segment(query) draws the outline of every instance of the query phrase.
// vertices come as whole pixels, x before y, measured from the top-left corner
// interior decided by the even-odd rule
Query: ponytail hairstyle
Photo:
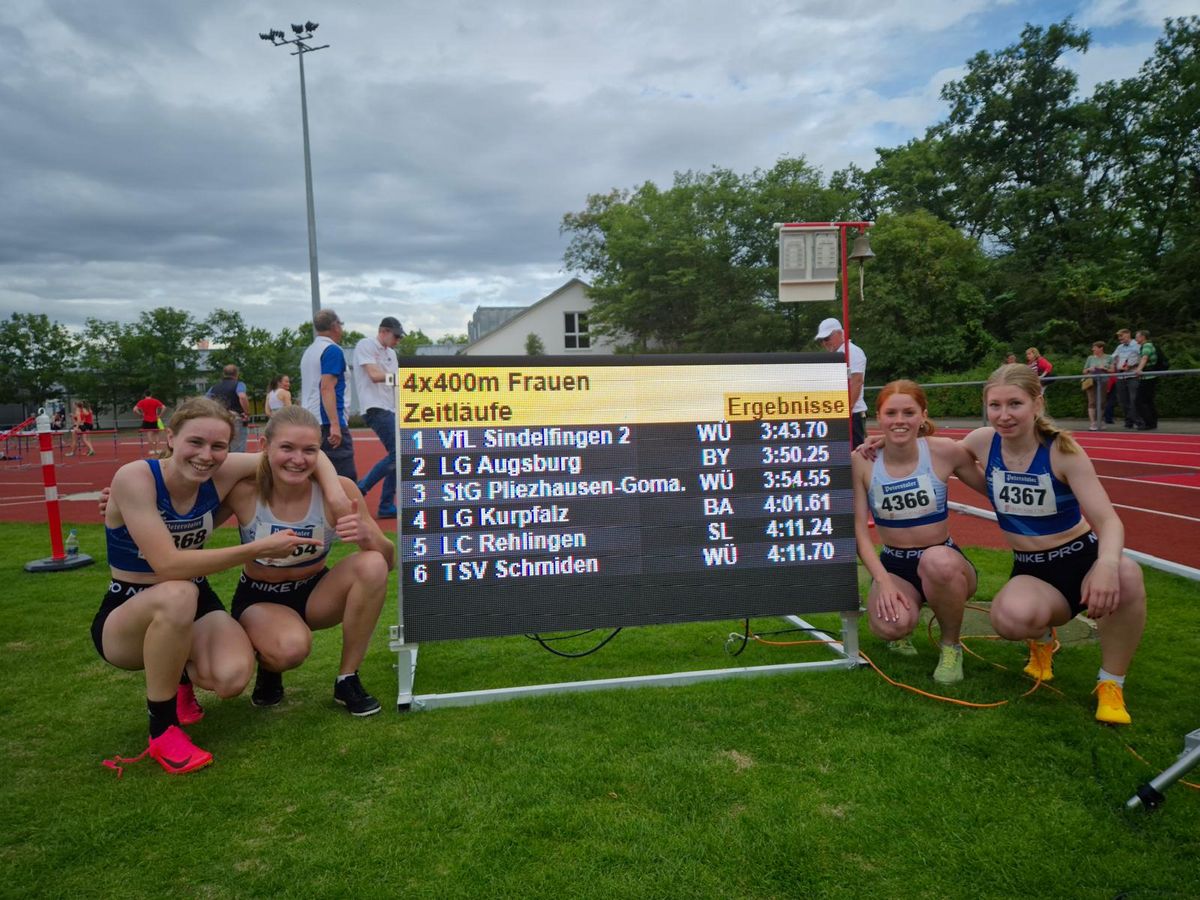
[[[179,404],[166,426],[173,435],[177,435],[184,425],[189,421],[197,419],[216,419],[227,425],[230,431],[230,442],[234,434],[234,416],[224,405],[206,397],[192,397]],[[169,444],[166,453],[162,458],[169,458],[172,454],[172,449]]]
[[[319,444],[321,439],[321,426],[315,416],[302,406],[291,405],[283,407],[271,416],[263,431],[264,450],[261,454],[256,476],[256,484],[259,497],[265,503],[269,504],[273,495],[273,478],[268,449],[281,428],[292,426],[308,427],[315,431]]]
[[[986,405],[989,391],[994,387],[1003,386],[1016,387],[1033,400],[1043,397],[1042,385],[1036,373],[1026,365],[1010,364],[997,368],[985,382],[983,396]],[[1038,442],[1044,445],[1053,443],[1061,453],[1077,453],[1082,451],[1070,432],[1059,427],[1051,418],[1044,414],[1044,404],[1043,412],[1037,414],[1034,424],[1035,432]]]
[[[281,376],[277,376],[272,378],[268,386],[268,391],[275,391],[279,386],[281,380]]]
[[[905,379],[891,381],[881,389],[876,399],[875,406],[877,419],[884,403],[894,395],[901,394],[911,397],[918,405],[925,417],[918,431],[918,435],[923,437],[933,435],[936,431],[936,425],[928,417],[928,405],[926,395],[920,385],[913,381]]]

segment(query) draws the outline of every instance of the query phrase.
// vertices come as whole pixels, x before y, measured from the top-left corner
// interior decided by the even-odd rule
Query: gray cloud
[[[309,4],[324,49],[305,57],[323,299],[353,325],[369,328],[387,313],[434,336],[463,332],[475,304],[529,304],[563,282],[561,216],[584,207],[588,194],[670,180],[675,171],[721,166],[744,172],[801,152],[827,173],[851,162],[870,166],[874,149],[919,134],[943,112],[936,92],[974,52],[1016,41],[1022,21],[1056,21],[1073,10],[1109,30],[1095,41],[1108,78],[1133,73],[1157,32],[1153,16],[1174,13],[1167,0],[1075,2],[1045,12],[1034,0],[876,3],[772,2],[539,2],[418,4],[367,0],[351,5]],[[290,24],[290,4],[219,1],[201,4],[122,0],[99,7],[85,0],[15,0],[0,33],[0,112],[6,131],[0,146],[0,312],[43,312],[76,327],[88,316],[127,321],[153,306],[175,305],[202,317],[215,308],[237,309],[252,323],[274,330],[304,320],[309,310],[307,238],[296,59],[258,39],[258,32]]]

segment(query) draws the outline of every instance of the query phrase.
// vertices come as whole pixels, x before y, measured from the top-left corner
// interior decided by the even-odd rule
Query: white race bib
[[[898,521],[914,519],[933,514],[936,510],[936,500],[931,479],[927,473],[893,482],[873,485],[873,501],[876,519],[884,521]]]
[[[1048,517],[1058,514],[1056,497],[1049,473],[1036,474],[995,471],[992,483],[992,500],[997,513],[1016,516],[1033,517]]]
[[[213,513],[209,512],[200,517],[183,520],[164,521],[176,547],[181,550],[192,549],[201,549],[213,530]],[[137,553],[140,560],[145,558],[140,548]]]
[[[301,545],[294,547],[290,555],[284,558],[260,558],[255,561],[264,566],[285,567],[302,566],[314,562],[324,551],[324,527],[319,525],[308,527],[259,522],[255,534],[255,540],[266,538],[280,531],[293,530],[298,536],[317,539],[320,543],[316,545]]]

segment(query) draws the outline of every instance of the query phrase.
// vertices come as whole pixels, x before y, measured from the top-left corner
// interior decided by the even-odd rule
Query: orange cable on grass
[[[944,696],[921,690],[915,687],[895,680],[886,675],[861,649],[858,654],[876,673],[891,685],[927,698],[965,707],[981,709],[994,708],[1005,705],[1011,701],[1005,700],[989,703],[977,703]],[[816,639],[797,641],[769,641],[757,635],[750,636],[757,642],[765,645],[783,647],[811,644],[824,644],[841,643],[840,641]],[[1027,697],[1044,683],[1038,680],[1030,690],[1019,696]]]

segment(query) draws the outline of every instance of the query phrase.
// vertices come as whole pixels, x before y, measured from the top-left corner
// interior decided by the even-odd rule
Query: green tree
[[[39,406],[61,386],[65,384],[70,368],[77,363],[78,341],[64,326],[50,320],[45,314],[12,313],[8,320],[0,321],[0,402],[20,403],[26,416],[34,414]]]
[[[74,396],[89,399],[97,409],[106,406],[117,421],[124,415],[133,416],[131,407],[148,387],[164,402],[174,402],[164,395],[165,382],[143,379],[133,371],[129,361],[129,328],[121,324],[88,317],[81,340],[78,366],[68,378],[68,386]]]
[[[187,312],[169,307],[159,307],[140,314],[139,319],[121,333],[121,350],[132,377],[133,387],[119,401],[122,406],[132,405],[146,388],[158,385],[161,391],[160,400],[173,405],[181,397],[194,394],[205,378],[199,367],[200,355],[195,346],[203,335],[203,327]]]
[[[678,172],[669,190],[647,183],[634,190],[592,195],[584,211],[565,215],[561,229],[572,234],[564,259],[569,269],[587,274],[593,305],[588,324],[596,334],[614,339],[621,350],[671,352],[757,351],[795,347],[802,330],[795,310],[783,308],[777,301],[777,239],[774,222],[834,219],[851,195],[822,186],[820,174],[802,159],[783,159],[771,169],[742,176],[718,167],[706,173]]]
[[[525,343],[526,356],[540,356],[545,355],[545,346],[540,336],[531,331],[527,336]]]
[[[406,332],[405,337],[399,340],[395,349],[398,357],[412,356],[416,355],[417,348],[421,346],[428,346],[434,342],[420,330],[416,330]]]
[[[983,288],[990,263],[976,242],[926,211],[882,217],[871,231],[871,244],[877,256],[866,265],[864,300],[856,300],[857,288],[852,288],[851,336],[869,353],[869,382],[878,384],[899,377],[917,378],[938,372],[966,371],[994,358],[999,348],[985,326],[987,304]]]
[[[287,327],[275,335],[258,326],[248,327],[239,312],[218,309],[207,317],[203,326],[214,348],[209,357],[208,378],[216,382],[224,365],[233,364],[239,366],[239,378],[245,383],[252,410],[262,408],[270,382],[281,374],[298,375],[300,358],[304,350],[311,342],[311,328],[300,334]]]

